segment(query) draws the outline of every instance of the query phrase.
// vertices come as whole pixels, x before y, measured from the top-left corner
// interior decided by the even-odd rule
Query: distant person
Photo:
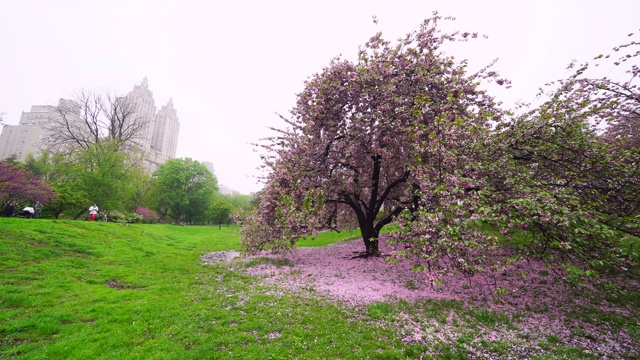
[[[34,217],[38,219],[43,206],[39,201],[36,201],[36,202],[33,208],[34,208]]]
[[[94,221],[95,217],[99,210],[97,206],[98,205],[94,203],[89,209],[90,217],[90,221]]]
[[[9,201],[5,206],[2,212],[2,216],[7,217],[12,217],[15,211],[15,205],[13,201]]]

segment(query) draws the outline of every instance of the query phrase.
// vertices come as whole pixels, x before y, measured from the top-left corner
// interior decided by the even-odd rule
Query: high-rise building
[[[25,161],[29,153],[37,157],[45,150],[50,148],[51,135],[50,130],[50,126],[62,117],[56,109],[62,107],[70,108],[77,105],[73,101],[60,99],[58,106],[42,105],[32,105],[31,111],[22,113],[18,125],[4,125],[2,133],[0,136],[0,160],[15,156],[17,161]],[[70,116],[69,120],[80,120],[76,117]]]
[[[135,85],[132,91],[126,96],[135,107],[136,111],[132,118],[133,121],[142,121],[145,125],[134,143],[142,152],[143,150],[145,167],[151,172],[155,171],[159,165],[176,156],[179,128],[179,120],[176,109],[174,109],[172,99],[157,112],[153,96],[153,92],[149,90],[147,77],[145,77],[140,85]]]
[[[155,171],[157,167],[176,155],[180,123],[171,98],[157,113],[153,93],[149,90],[146,76],[140,85],[134,85],[133,90],[125,97],[134,105],[135,111],[130,117],[131,121],[138,121],[144,125],[137,137],[133,141],[133,145],[130,150],[141,151],[144,158],[144,165],[150,172]],[[23,112],[19,125],[4,125],[0,138],[0,160],[16,155],[17,161],[24,161],[29,153],[39,156],[44,149],[54,151],[58,149],[52,147],[50,129],[61,117],[61,111],[67,112],[65,115],[72,125],[75,120],[81,121],[79,105],[71,100],[60,99],[59,106],[33,105],[30,112]],[[82,123],[77,129],[82,129]]]
[[[201,163],[215,176],[214,164],[212,162],[208,161],[202,161]]]
[[[240,194],[239,192],[233,189],[232,189],[226,185],[222,184],[219,184],[219,192],[224,195],[236,195]]]
[[[15,156],[17,161],[25,161],[27,157],[30,153],[37,157],[39,156],[42,150],[39,144],[43,136],[43,131],[41,127],[36,125],[4,125],[2,132],[0,135],[0,160],[6,159]]]
[[[156,112],[155,101],[153,97],[153,92],[149,90],[147,77],[145,77],[140,85],[135,85],[132,91],[125,96],[135,105],[135,112],[130,118],[132,121],[142,121],[145,125],[140,132],[135,140],[136,145],[145,152],[149,152],[154,128],[154,123]]]
[[[168,160],[175,157],[177,149],[177,145],[180,125],[177,113],[173,106],[173,101],[171,97],[167,104],[162,107],[155,116],[150,144],[150,151],[152,156],[151,160],[156,169],[159,164],[165,163]]]

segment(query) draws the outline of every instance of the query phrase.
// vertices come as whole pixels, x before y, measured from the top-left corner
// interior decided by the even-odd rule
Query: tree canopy
[[[445,55],[442,47],[448,42],[477,37],[471,33],[442,34],[436,27],[441,18],[435,15],[394,45],[377,34],[360,49],[357,61],[335,58],[330,65],[307,80],[289,117],[281,116],[288,125],[265,143],[265,186],[254,211],[242,219],[242,244],[248,251],[291,248],[299,238],[325,229],[360,228],[364,245],[362,256],[377,255],[379,234],[383,227],[394,222],[388,241],[402,249],[395,256],[418,259],[418,267],[433,270],[451,269],[474,275],[489,267],[497,269],[521,256],[535,256],[564,266],[568,274],[593,276],[602,267],[629,268],[638,257],[634,248],[640,234],[640,150],[638,146],[638,67],[631,59],[638,58],[638,42],[632,41],[613,50],[630,50],[620,55],[614,65],[627,65],[628,80],[619,81],[587,76],[588,63],[576,68],[573,75],[552,85],[541,105],[517,115],[499,108],[482,86],[490,82],[500,85],[509,84],[488,67],[469,75],[466,63]],[[500,234],[527,238],[498,262],[486,252],[496,248]],[[597,61],[610,58],[598,55]]]
[[[616,56],[607,64],[610,55],[599,55],[594,59],[596,67],[586,63],[578,67],[569,66],[576,71],[567,78],[551,84],[545,92],[547,100],[538,107],[502,124],[494,134],[496,147],[504,154],[492,171],[493,202],[492,213],[504,231],[518,230],[525,231],[531,238],[527,246],[521,249],[524,253],[540,255],[550,260],[559,261],[576,274],[595,274],[604,267],[629,268],[634,262],[634,246],[640,235],[640,128],[636,126],[640,107],[640,96],[637,86],[639,67],[630,60],[638,57],[639,42],[632,42],[615,47]],[[623,70],[619,76],[622,80],[595,77],[592,70],[599,66]]]
[[[218,188],[216,177],[202,164],[189,158],[178,158],[169,160],[158,168],[153,174],[159,195],[159,202],[158,207],[160,212],[173,218],[176,224],[196,221],[205,216],[205,212],[209,207]]]
[[[17,206],[23,204],[31,204],[39,201],[44,204],[55,198],[56,194],[52,191],[51,187],[35,175],[24,169],[16,165],[5,162],[0,162],[0,209],[3,209],[7,204],[11,203]]]
[[[283,129],[265,146],[271,153],[266,159],[266,166],[270,171],[260,198],[259,210],[245,220],[243,231],[244,246],[251,250],[267,247],[279,248],[291,246],[298,238],[325,228],[338,229],[355,223],[360,228],[367,256],[378,254],[378,237],[381,229],[404,211],[416,212],[419,207],[431,206],[434,202],[424,201],[424,193],[438,191],[456,176],[471,176],[474,149],[480,146],[491,125],[491,120],[498,120],[500,113],[491,97],[477,87],[482,80],[505,82],[485,68],[474,74],[467,74],[465,62],[458,63],[443,54],[441,47],[448,42],[477,36],[469,33],[443,34],[436,27],[440,17],[434,16],[397,44],[392,44],[377,34],[360,49],[358,60],[354,62],[339,58],[334,59],[328,67],[308,80],[289,118],[282,117],[290,127]]]
[[[127,210],[132,212],[140,205],[148,205],[149,199],[150,176],[133,161],[128,153],[119,148],[119,143],[104,139],[100,145],[87,145],[87,147],[77,147],[65,154],[44,152],[37,159],[30,155],[23,166],[50,184],[58,195],[55,200],[51,201],[45,209],[45,214],[50,214],[57,218],[64,213],[73,217],[78,218],[83,215],[90,204],[97,203],[102,211],[109,212],[116,210],[122,211]]]

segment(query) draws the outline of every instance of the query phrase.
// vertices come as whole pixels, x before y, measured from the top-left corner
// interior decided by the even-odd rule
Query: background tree
[[[142,222],[147,223],[156,223],[159,219],[155,211],[149,209],[145,207],[138,206],[135,210],[135,213],[142,217]]]
[[[148,125],[148,120],[140,116],[136,105],[129,97],[98,93],[94,91],[83,90],[71,101],[63,99],[56,108],[57,115],[51,118],[51,124],[48,129],[50,133],[48,144],[51,149],[71,149],[77,147],[88,149],[105,143],[108,148],[115,144],[117,149],[122,149],[126,146],[135,144],[136,140],[140,139]]]
[[[25,165],[51,184],[60,196],[45,208],[45,215],[51,215],[57,218],[63,214],[77,219],[85,213],[88,206],[94,203],[98,203],[101,211],[124,210],[134,211],[135,207],[130,203],[133,185],[132,175],[137,172],[136,168],[129,159],[128,154],[118,148],[118,143],[103,141],[103,144],[86,147],[78,147],[66,154],[58,153],[54,154],[44,153],[38,158],[28,158]]]
[[[306,82],[289,119],[283,118],[290,127],[281,131],[264,147],[271,152],[264,164],[269,171],[257,210],[244,220],[242,230],[243,246],[249,250],[258,250],[265,247],[284,248],[292,246],[298,238],[325,228],[335,229],[356,225],[361,230],[366,256],[377,255],[379,231],[403,212],[414,213],[421,207],[434,207],[434,201],[425,201],[425,194],[437,192],[456,176],[471,178],[473,168],[453,156],[473,157],[473,150],[490,128],[489,121],[497,118],[498,112],[492,99],[477,87],[481,81],[495,79],[502,85],[506,81],[497,79],[497,74],[484,69],[473,75],[466,75],[466,62],[459,63],[442,54],[443,43],[477,36],[469,33],[441,34],[436,27],[440,17],[436,15],[394,46],[379,35],[373,37],[360,51],[356,62],[335,58],[329,66]],[[439,197],[443,208],[455,197]]]
[[[182,222],[190,223],[205,217],[208,208],[212,201],[214,196],[218,189],[216,178],[204,165],[189,158],[182,159],[177,158],[169,160],[160,166],[153,175],[159,195],[158,212],[163,215],[172,217],[177,225]]]
[[[242,210],[250,210],[253,205],[254,205],[256,201],[256,195],[238,194],[234,194],[232,195],[224,195],[224,199],[232,206],[233,211]]]
[[[78,218],[85,212],[86,204],[91,202],[87,199],[91,198],[82,190],[78,189],[74,182],[66,178],[57,181],[54,187],[57,196],[47,204],[47,206],[43,208],[43,216],[57,219],[66,214],[71,217]]]
[[[85,205],[89,201],[87,195],[79,184],[80,184],[78,176],[83,173],[73,162],[73,157],[65,155],[61,153],[53,153],[45,151],[37,158],[30,154],[28,155],[23,167],[25,168],[52,186],[57,195],[54,199],[51,200],[43,210],[42,216],[58,218],[66,212],[77,214],[80,209],[84,209]]]
[[[18,159],[16,154],[13,154],[4,159],[0,159],[3,162],[11,164],[15,164],[14,165],[19,163]]]
[[[4,209],[7,205],[11,203],[18,209],[25,205],[33,205],[37,200],[46,205],[51,200],[55,198],[55,194],[50,186],[28,171],[16,165],[4,162],[0,162],[0,209]]]
[[[52,153],[45,150],[40,156],[36,158],[33,153],[29,153],[26,158],[23,167],[43,180],[47,180],[50,175],[52,167]]]
[[[78,147],[68,154],[43,152],[38,158],[31,156],[27,158],[23,166],[51,185],[58,195],[44,210],[43,215],[57,218],[64,215],[72,217],[79,217],[86,213],[87,204],[98,203],[103,212],[119,211],[123,213],[133,213],[140,207],[155,206],[153,186],[150,175],[143,169],[133,164],[128,153],[117,148],[117,144],[113,143],[108,148],[108,143],[104,142],[99,147],[95,146],[87,148]]]
[[[119,142],[104,142],[99,145],[76,149],[72,154],[73,160],[71,170],[76,181],[76,188],[89,196],[87,202],[76,216],[76,218],[83,214],[88,206],[96,202],[102,211],[119,210],[125,208],[126,197],[130,183],[130,167],[126,153],[119,149]]]
[[[107,212],[116,210],[125,213],[131,213],[142,207],[155,207],[157,200],[151,177],[146,170],[136,165],[129,153],[119,149],[116,142],[110,143],[104,140],[102,144],[85,148],[79,146],[67,154],[44,152],[37,158],[32,155],[28,156],[23,166],[51,185],[58,195],[43,211],[43,216],[49,216],[57,218],[61,216],[79,217],[86,213],[87,204],[98,203],[102,211]]]
[[[213,200],[206,212],[206,219],[213,224],[217,224],[220,228],[222,224],[228,224],[231,220],[231,214],[235,206],[228,200],[227,196],[217,194]]]
[[[125,194],[126,204],[126,209],[129,211],[134,211],[138,208],[142,207],[147,208],[155,207],[158,202],[158,193],[155,188],[153,180],[151,176],[146,170],[139,166],[135,166],[127,170],[128,179],[129,179]]]

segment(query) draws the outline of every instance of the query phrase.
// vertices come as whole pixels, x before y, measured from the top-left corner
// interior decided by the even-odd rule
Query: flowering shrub
[[[136,214],[141,216],[142,218],[142,222],[145,223],[156,223],[158,219],[158,215],[154,211],[144,207],[138,206],[135,212]]]
[[[0,209],[3,209],[8,203],[18,204],[26,202],[40,201],[41,203],[45,204],[56,197],[56,194],[49,185],[30,172],[18,166],[5,162],[0,162]]]

